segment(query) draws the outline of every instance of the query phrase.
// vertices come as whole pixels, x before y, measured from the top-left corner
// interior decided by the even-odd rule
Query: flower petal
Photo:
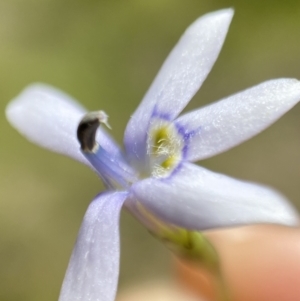
[[[186,228],[200,230],[223,227],[228,227],[240,225],[262,223],[276,223],[286,225],[295,225],[299,222],[297,213],[282,195],[269,188],[255,184],[234,179],[224,175],[215,173],[193,164],[189,163],[183,163],[175,173],[168,178],[164,179],[147,179],[135,184],[132,188],[133,194],[138,202],[139,200],[143,205],[160,218],[167,222]]]
[[[86,164],[89,164],[80,151],[80,146],[77,140],[77,127],[80,120],[85,113],[85,109],[69,96],[58,90],[50,86],[43,84],[34,84],[28,87],[7,106],[6,113],[7,118],[13,127],[14,127],[29,140],[41,146],[51,150],[71,157]],[[101,146],[111,153],[115,154],[120,152],[119,148],[103,129],[99,129],[97,136],[97,140]]]
[[[129,156],[133,160],[144,160],[146,153],[146,135],[151,117],[155,116],[159,116],[165,119],[172,120],[178,115],[198,90],[210,71],[221,49],[233,15],[233,9],[226,9],[207,14],[198,19],[188,28],[166,60],[143,100],[128,123],[125,133],[125,146]]]
[[[69,264],[61,290],[59,301],[85,301],[90,300],[97,301],[113,301],[115,297],[117,287],[119,270],[119,256],[120,252],[119,243],[119,223],[120,211],[127,196],[125,192],[114,192],[110,193],[103,193],[96,197],[90,205],[85,215]]]
[[[184,135],[187,144],[185,156],[187,160],[194,161],[210,157],[225,151],[234,146],[239,144],[257,134],[269,126],[300,101],[300,82],[294,79],[279,79],[265,82],[259,85],[229,97],[213,104],[186,114],[180,117],[176,121],[176,125],[180,132]]]

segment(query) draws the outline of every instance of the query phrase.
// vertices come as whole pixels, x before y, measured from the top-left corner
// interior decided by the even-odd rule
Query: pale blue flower
[[[140,105],[130,119],[125,132],[123,152],[102,127],[97,131],[97,145],[92,150],[82,151],[76,137],[77,128],[86,111],[67,95],[46,85],[38,84],[29,87],[10,103],[7,109],[7,118],[14,127],[31,141],[51,150],[67,155],[88,165],[98,173],[107,187],[107,191],[100,194],[92,201],[84,218],[61,291],[60,301],[111,301],[115,299],[119,269],[119,218],[121,207],[125,206],[152,231],[156,231],[152,218],[157,219],[169,226],[175,225],[182,228],[199,230],[257,223],[276,223],[286,225],[298,225],[298,215],[282,195],[266,187],[234,179],[205,169],[190,162],[211,157],[227,150],[254,136],[274,122],[300,100],[300,83],[294,79],[280,79],[268,81],[203,108],[177,117],[200,87],[211,69],[221,49],[233,15],[233,9],[225,9],[205,15],[194,22],[184,34],[169,56]]]

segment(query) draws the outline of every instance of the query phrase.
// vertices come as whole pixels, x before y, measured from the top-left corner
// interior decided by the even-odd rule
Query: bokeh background
[[[60,88],[76,98],[90,110],[104,109],[110,116],[113,136],[121,143],[124,129],[128,119],[143,96],[167,55],[186,27],[199,16],[207,12],[227,7],[234,7],[236,12],[224,47],[216,64],[201,90],[189,105],[187,110],[203,105],[268,79],[280,77],[300,77],[300,2],[296,0],[227,0],[120,0],[0,0],[0,110],[2,114],[0,121],[1,138],[0,143],[0,301],[44,301],[57,300],[61,283],[82,218],[90,201],[103,187],[96,175],[85,167],[69,159],[37,147],[28,142],[9,126],[4,114],[6,104],[27,85],[32,82],[45,82]],[[277,188],[285,194],[300,208],[300,106],[298,105],[273,126],[256,137],[232,150],[200,163],[206,167],[239,178],[265,183]],[[167,279],[172,277],[171,257],[167,250],[128,214],[123,212],[121,224],[122,246],[119,290],[153,279]]]

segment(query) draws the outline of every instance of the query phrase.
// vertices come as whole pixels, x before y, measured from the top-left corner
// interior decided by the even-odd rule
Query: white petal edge
[[[273,123],[300,101],[300,82],[295,79],[278,79],[268,81],[207,106],[186,114],[180,117],[176,121],[176,125],[185,135],[190,137],[187,141],[187,150],[185,159],[192,161],[208,158],[225,151],[258,134]]]
[[[269,188],[260,185],[231,178],[225,175],[212,172],[194,164],[190,163],[183,163],[179,169],[170,177],[166,179],[147,179],[135,184],[132,188],[132,193],[131,202],[135,199],[141,203],[153,213],[164,221],[185,228],[199,230],[262,223],[271,223],[291,226],[298,225],[299,221],[298,214],[289,202],[279,193]]]
[[[204,15],[195,21],[185,32],[166,60],[148,91],[144,97],[141,103],[129,121],[125,132],[124,141],[125,147],[129,156],[133,161],[144,160],[146,155],[146,136],[151,116],[155,114],[168,117],[166,118],[173,121],[191,99],[200,87],[206,78],[218,56],[226,36],[233,14],[233,9],[224,9]]]
[[[86,112],[86,110],[68,95],[48,85],[36,83],[29,86],[14,99],[9,103],[6,109],[6,115],[11,125],[15,128],[30,141],[50,150],[66,155],[86,164],[90,165],[81,152],[76,132],[79,121]],[[112,154],[116,154],[120,152],[119,148],[103,129],[99,129],[97,135],[97,141]]]
[[[112,192],[110,193],[103,193],[96,197],[90,205],[85,215],[69,264],[61,290],[59,301],[113,301],[115,298],[117,287],[119,271],[119,258],[120,254],[119,237],[119,225],[120,211],[127,196],[126,192]]]

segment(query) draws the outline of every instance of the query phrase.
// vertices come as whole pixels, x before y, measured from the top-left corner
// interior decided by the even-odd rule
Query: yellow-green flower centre
[[[176,128],[173,124],[169,122],[164,120],[158,119],[153,122],[150,128],[148,136],[148,147],[147,151],[150,158],[151,170],[152,175],[156,177],[164,177],[168,175],[178,164],[182,158],[182,150],[184,143],[182,136],[178,132]]]

